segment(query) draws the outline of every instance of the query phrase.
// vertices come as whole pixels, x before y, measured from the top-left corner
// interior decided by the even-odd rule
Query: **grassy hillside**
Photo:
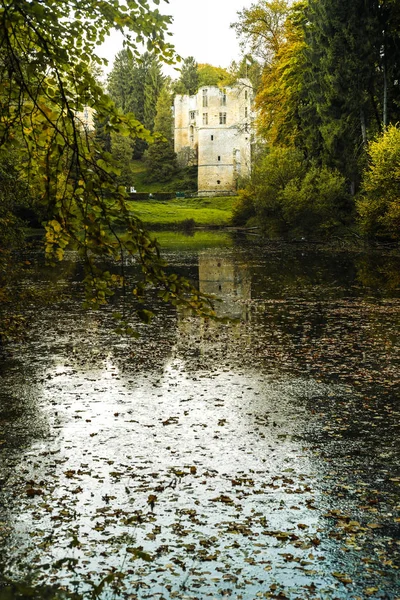
[[[170,181],[166,183],[150,183],[146,182],[146,168],[143,161],[139,160],[132,161],[132,168],[134,185],[137,192],[142,192],[149,193],[169,191],[184,191],[187,189],[194,189],[196,186],[197,175],[189,170],[183,171]]]
[[[167,201],[157,201],[153,200],[133,201],[130,202],[131,209],[144,223],[150,227],[174,228],[179,227],[183,227],[187,222],[192,220],[196,226],[226,226],[230,225],[233,207],[237,199],[236,197],[221,197],[217,198],[206,198],[174,199]]]

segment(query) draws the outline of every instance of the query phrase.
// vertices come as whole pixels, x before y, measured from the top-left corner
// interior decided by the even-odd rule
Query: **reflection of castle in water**
[[[204,251],[199,254],[199,288],[201,292],[208,294],[212,294],[220,298],[221,302],[216,303],[216,308],[219,315],[245,320],[249,320],[249,312],[247,302],[251,297],[251,277],[245,265],[240,265],[230,257],[225,257],[217,256],[214,251]]]

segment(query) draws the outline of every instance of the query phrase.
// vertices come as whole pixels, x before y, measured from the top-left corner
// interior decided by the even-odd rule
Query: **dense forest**
[[[373,239],[399,239],[400,131],[397,126],[400,115],[400,83],[398,78],[400,59],[400,4],[395,0],[373,0],[344,3],[339,0],[307,0],[292,4],[283,0],[273,0],[269,2],[258,2],[239,13],[239,20],[233,25],[244,46],[249,48],[263,70],[256,100],[258,116],[258,155],[251,180],[243,193],[235,218],[237,224],[252,219],[262,224],[267,234],[274,237],[289,235],[324,236],[347,232]]]

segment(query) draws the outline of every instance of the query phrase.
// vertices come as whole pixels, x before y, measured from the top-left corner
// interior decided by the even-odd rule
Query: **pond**
[[[77,598],[278,598],[285,599],[400,598],[400,418],[399,390],[400,344],[400,259],[387,252],[332,251],[320,246],[269,244],[231,234],[200,232],[191,237],[159,233],[170,267],[188,276],[202,291],[219,295],[218,314],[232,318],[228,323],[201,321],[174,308],[157,304],[155,318],[149,326],[136,324],[140,339],[115,335],[112,316],[120,300],[101,313],[81,309],[80,266],[72,252],[57,284],[58,300],[25,309],[30,331],[25,342],[12,345],[0,363],[0,573],[12,579],[60,587]],[[54,290],[55,273],[39,266],[26,284],[41,290]]]

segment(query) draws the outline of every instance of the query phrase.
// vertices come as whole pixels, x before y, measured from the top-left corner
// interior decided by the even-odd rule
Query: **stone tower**
[[[249,80],[242,79],[234,86],[223,89],[213,86],[201,87],[195,96],[179,95],[175,98],[175,151],[182,166],[198,165],[198,196],[228,195],[236,192],[238,176],[246,177],[250,174],[253,113],[253,91]]]

